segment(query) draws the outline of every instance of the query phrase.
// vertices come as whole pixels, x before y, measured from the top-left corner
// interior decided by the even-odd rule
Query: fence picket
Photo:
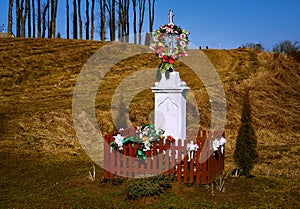
[[[114,141],[113,135],[106,135],[104,138],[105,142],[104,147],[104,165],[106,170],[104,170],[104,178],[112,179],[116,176],[123,176],[133,178],[141,175],[156,174],[160,172],[177,175],[177,182],[191,183],[204,184],[212,182],[215,177],[223,172],[225,156],[222,154],[220,148],[218,151],[218,159],[214,155],[209,156],[211,149],[211,142],[206,140],[212,140],[221,133],[217,132],[212,133],[204,131],[198,131],[195,142],[198,144],[199,148],[191,157],[188,163],[187,150],[187,140],[178,139],[175,144],[167,140],[164,145],[162,140],[159,142],[154,142],[150,150],[145,152],[146,160],[137,158],[137,151],[141,146],[137,144],[133,145],[131,144],[123,145],[123,153],[117,148],[111,151],[110,143]],[[134,130],[128,130],[123,134],[134,134]],[[191,136],[196,134],[191,132],[189,137],[196,138]],[[207,159],[204,163],[203,159]]]

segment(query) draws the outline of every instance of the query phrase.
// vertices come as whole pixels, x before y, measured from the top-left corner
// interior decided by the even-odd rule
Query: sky
[[[300,40],[300,1],[298,0],[184,0],[156,0],[155,17],[154,29],[158,29],[160,25],[168,23],[168,10],[171,9],[175,12],[174,23],[182,28],[190,31],[190,43],[196,47],[203,47],[229,49],[236,48],[247,43],[260,43],[264,46],[266,50],[271,50],[273,46],[280,41],[289,40],[293,41]],[[64,39],[66,26],[65,19],[65,0],[59,0],[57,26],[57,32],[59,31]],[[8,0],[0,0],[0,24],[7,26]],[[144,32],[148,32],[147,19],[148,14],[146,11],[145,20]],[[95,38],[100,38],[96,33]],[[82,16],[84,16],[84,11],[82,11]],[[83,5],[86,2],[82,0]],[[15,24],[12,29],[15,30]]]

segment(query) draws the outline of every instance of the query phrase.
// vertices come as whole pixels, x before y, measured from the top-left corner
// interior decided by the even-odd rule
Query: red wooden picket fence
[[[104,143],[104,179],[113,179],[117,177],[127,177],[131,178],[140,177],[161,173],[175,175],[177,181],[187,183],[207,184],[212,182],[215,178],[223,172],[224,168],[224,151],[222,155],[219,147],[218,155],[213,155],[211,139],[220,138],[225,133],[218,131],[212,133],[204,131],[198,131],[195,137],[195,133],[187,133],[187,140],[184,140],[182,144],[180,139],[177,144],[167,141],[164,145],[162,141],[153,143],[151,150],[145,152],[146,159],[137,158],[137,151],[140,145],[136,144],[135,145],[129,144],[123,145],[123,150],[120,152],[119,148],[112,148],[109,143],[114,142],[113,134],[109,134],[104,137],[106,143]],[[187,148],[188,138],[194,138],[199,148],[198,150],[193,152],[193,158],[189,160]],[[123,136],[134,134],[134,130],[130,130],[127,134],[122,133]],[[205,140],[210,140],[207,144]],[[115,152],[111,151],[114,149]]]

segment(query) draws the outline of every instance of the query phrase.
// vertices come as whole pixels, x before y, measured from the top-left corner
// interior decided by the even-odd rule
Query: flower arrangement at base
[[[168,23],[170,24],[160,26],[160,29],[156,30],[154,35],[151,41],[150,49],[152,49],[162,61],[159,67],[160,73],[166,73],[173,72],[174,68],[174,61],[182,57],[188,56],[187,51],[189,42],[188,37],[189,32],[172,23]],[[174,42],[175,39],[175,44]]]
[[[137,157],[139,158],[146,159],[145,151],[151,150],[151,146],[152,147],[154,142],[160,142],[162,139],[165,144],[166,140],[171,140],[169,141],[174,142],[174,138],[170,136],[165,137],[164,135],[163,137],[164,131],[162,130],[156,131],[154,126],[151,124],[142,124],[142,126],[137,126],[135,131],[135,135],[133,136],[123,137],[120,133],[115,136],[113,136],[115,140],[115,141],[110,143],[111,147],[118,148],[122,154],[123,148],[123,146],[127,144],[132,144],[133,147],[135,143],[142,146],[137,151]]]

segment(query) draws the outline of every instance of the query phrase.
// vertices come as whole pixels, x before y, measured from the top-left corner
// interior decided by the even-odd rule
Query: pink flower
[[[158,54],[162,52],[163,51],[163,47],[161,46],[160,46],[156,48],[156,53]]]
[[[155,42],[159,42],[158,37],[154,37],[153,40]]]
[[[182,39],[186,38],[186,34],[182,33],[181,35],[180,33],[180,39]]]
[[[187,46],[186,45],[185,41],[180,41],[180,45],[183,47]]]
[[[162,58],[164,55],[163,51],[162,53],[158,53],[159,58]]]

